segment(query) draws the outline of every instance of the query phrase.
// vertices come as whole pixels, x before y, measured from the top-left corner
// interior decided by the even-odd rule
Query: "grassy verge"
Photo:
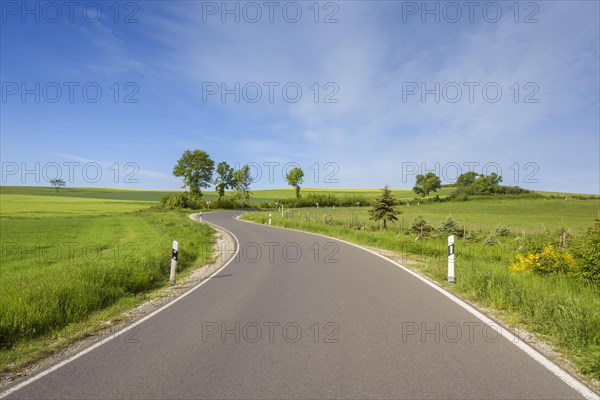
[[[173,240],[179,240],[180,248],[178,270],[183,271],[189,267],[206,261],[212,244],[213,229],[189,220],[186,212],[148,208],[153,202],[23,195],[2,193],[0,197],[0,240],[2,262],[0,266],[0,370],[12,363],[20,363],[42,353],[54,339],[68,335],[77,338],[108,316],[117,314],[142,302],[149,291],[165,285],[168,281],[171,245]]]
[[[575,364],[581,373],[592,379],[600,379],[600,288],[595,284],[570,276],[558,275],[543,276],[513,273],[509,269],[518,246],[516,235],[498,238],[495,246],[485,245],[481,239],[456,242],[456,284],[449,288],[462,297],[483,307],[496,309],[504,319],[539,334],[550,342]],[[360,244],[394,251],[410,262],[410,266],[445,286],[447,269],[446,236],[432,237],[418,241],[397,223],[387,231],[380,231],[375,222],[369,222],[366,209],[352,208],[294,210],[284,218],[280,213],[272,212],[272,224],[336,237]],[[468,204],[454,203],[433,204],[413,210],[403,207],[407,226],[414,215],[421,214],[435,226],[450,213],[460,223],[464,221],[482,237],[494,231],[498,223],[518,227],[520,231],[535,232],[540,230],[542,220],[546,227],[569,227],[576,234],[592,224],[599,204],[594,200],[565,202],[565,200],[516,200],[511,203],[473,202]],[[268,216],[264,213],[244,214],[244,219],[266,224]]]

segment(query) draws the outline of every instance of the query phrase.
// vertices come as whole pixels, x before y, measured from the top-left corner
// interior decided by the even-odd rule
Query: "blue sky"
[[[143,189],[178,189],[182,183],[170,173],[182,151],[197,148],[207,151],[216,162],[224,160],[235,166],[250,163],[257,181],[253,189],[285,187],[284,170],[297,165],[305,169],[305,187],[342,188],[413,187],[415,174],[433,171],[450,183],[460,171],[500,172],[506,184],[541,190],[600,193],[599,1],[476,2],[471,10],[464,2],[341,1],[337,2],[213,2],[187,1],[81,2],[71,10],[61,2],[14,2],[1,0],[1,149],[3,185],[43,185],[59,171],[70,186],[98,186]]]

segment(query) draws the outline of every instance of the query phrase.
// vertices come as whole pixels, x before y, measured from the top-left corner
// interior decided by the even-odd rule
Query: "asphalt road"
[[[547,399],[578,398],[582,396],[536,361],[456,303],[405,271],[377,256],[352,246],[317,236],[237,221],[232,218],[237,212],[204,213],[205,219],[231,231],[239,239],[240,251],[235,260],[200,288],[143,323],[120,340],[112,340],[11,394],[8,398],[67,398],[71,399],[114,398],[154,399],[221,398],[474,398]]]

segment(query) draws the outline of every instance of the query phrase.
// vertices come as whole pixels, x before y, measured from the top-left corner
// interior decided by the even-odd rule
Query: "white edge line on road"
[[[387,261],[415,277],[442,294],[457,304],[489,326],[496,326],[501,328],[497,330],[502,336],[527,354],[564,382],[573,389],[589,400],[599,400],[600,396],[593,391],[580,381],[548,359],[543,355],[508,330],[498,326],[496,322],[453,294],[422,276],[385,256],[374,251],[345,240],[321,234],[303,231],[295,229],[271,225],[267,225],[255,222],[240,219],[239,215],[235,218],[242,222],[255,224],[271,228],[282,229],[314,235],[338,241],[361,249],[377,256]]]
[[[53,366],[1,393],[0,394],[0,399],[8,396],[26,386],[55,371],[67,364],[77,359],[103,345],[144,322],[178,302],[193,292],[212,279],[216,275],[229,265],[236,257],[239,251],[239,242],[236,236],[228,230],[210,222],[205,221],[203,222],[217,227],[228,233],[235,240],[237,249],[231,258],[220,268],[200,283],[177,298],[127,327],[95,344]]]

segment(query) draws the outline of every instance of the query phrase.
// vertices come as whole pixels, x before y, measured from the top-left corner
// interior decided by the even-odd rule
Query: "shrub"
[[[515,262],[510,267],[511,271],[516,272],[533,272],[539,274],[546,274],[567,273],[574,272],[575,268],[575,260],[572,254],[566,251],[559,251],[551,244],[546,246],[541,252],[529,252],[526,256],[520,253],[517,253]]]
[[[591,281],[600,283],[600,223],[597,223],[597,225],[588,229],[586,233],[580,236],[575,239],[572,247],[572,251],[576,261],[577,267],[577,274]]]
[[[450,217],[449,216],[446,220],[442,221],[440,225],[439,232],[444,233],[450,235],[455,235],[459,237],[463,237],[464,231],[459,226],[456,221],[455,221]]]
[[[501,224],[498,224],[496,228],[496,235],[497,235],[501,237],[505,237],[510,235],[510,231],[508,228]]]
[[[519,245],[517,251],[524,254],[533,253],[541,253],[547,245],[551,244],[556,247],[560,246],[559,245],[559,236],[550,232],[545,232],[543,233],[529,234],[524,237],[518,239],[517,241]]]
[[[170,209],[182,208],[201,209],[204,205],[200,199],[192,199],[187,192],[176,192],[178,193],[173,193],[167,196],[164,196],[161,200],[165,208]]]
[[[477,235],[476,231],[472,230],[467,230],[466,233],[466,237],[465,235],[464,239],[470,241],[474,241],[478,239],[478,235]]]
[[[414,233],[422,235],[422,237],[426,236],[428,234],[434,230],[434,229],[427,221],[422,215],[418,215],[413,221],[411,227],[411,231]]]
[[[283,200],[283,204],[287,207],[294,208],[303,207],[314,207],[317,203],[322,207],[330,207],[334,206],[339,207],[353,207],[359,204],[362,206],[368,206],[372,202],[370,198],[360,195],[338,196],[327,193],[309,193],[308,195],[300,197],[299,199],[289,199]]]
[[[226,197],[219,199],[215,203],[218,208],[227,209],[233,209],[238,208],[240,207],[239,203],[236,204],[235,200],[231,198],[224,198]]]
[[[502,189],[502,193],[509,195],[517,195],[528,194],[532,193],[532,191],[525,189],[522,188],[518,186],[503,186]]]
[[[180,193],[173,193],[168,196],[165,200],[164,205],[167,209],[184,208],[189,208],[189,198],[187,193],[183,193],[179,192]]]
[[[495,246],[499,243],[498,242],[496,235],[492,234],[490,234],[483,242],[485,246]]]

